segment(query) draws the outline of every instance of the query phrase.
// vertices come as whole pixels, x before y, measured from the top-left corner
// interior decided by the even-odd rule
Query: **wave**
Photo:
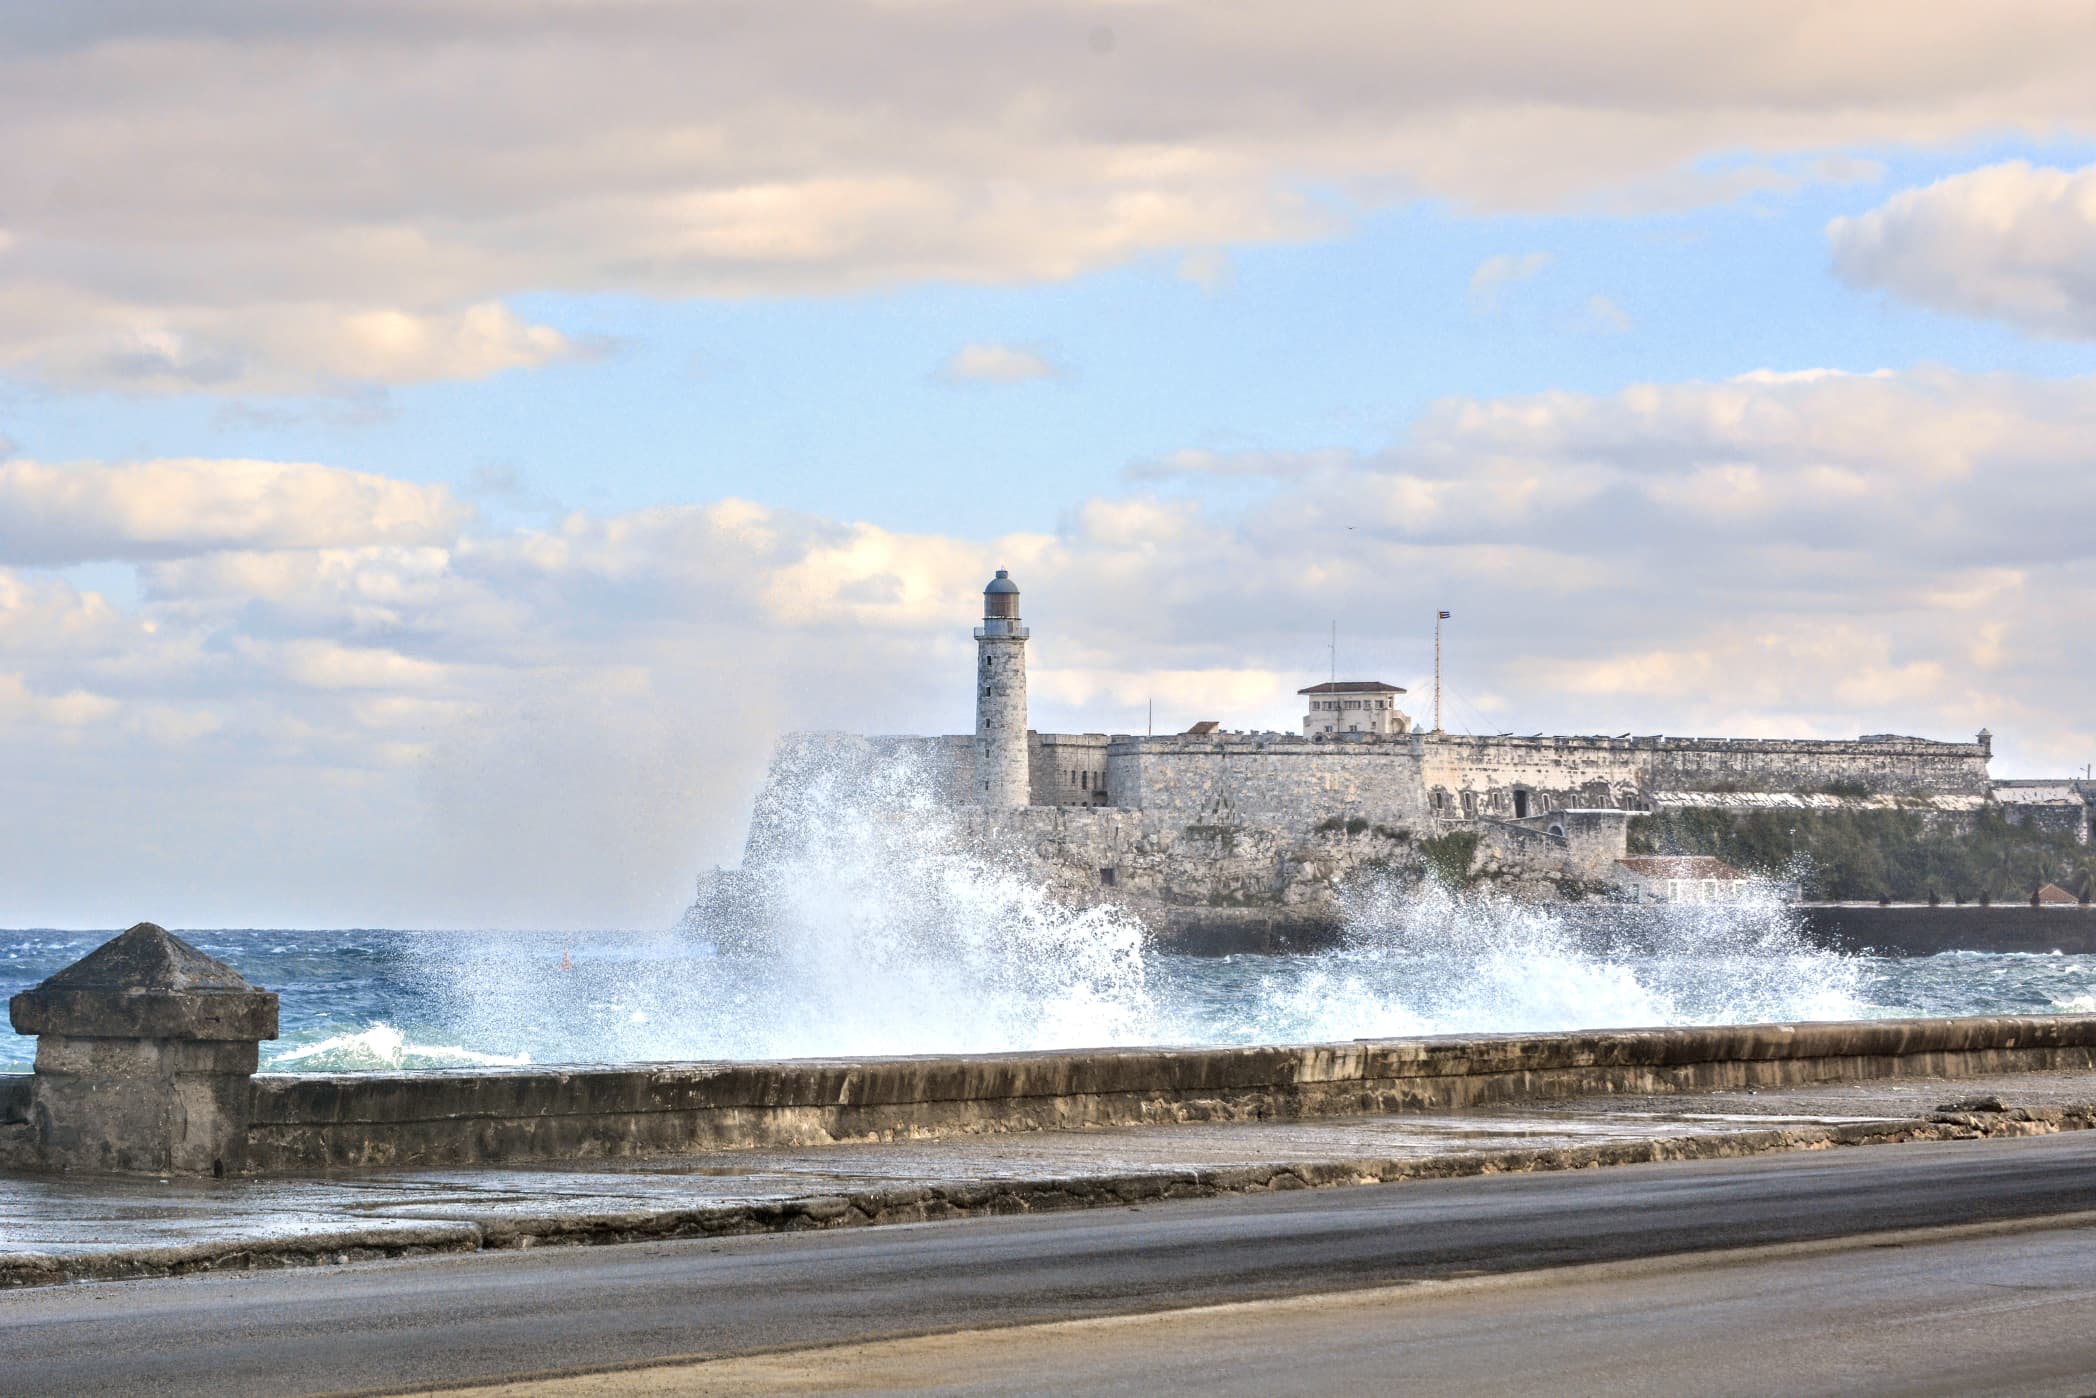
[[[490,1054],[456,1046],[434,1046],[410,1042],[401,1030],[380,1021],[360,1031],[338,1035],[275,1053],[267,1066],[274,1068],[294,1067],[306,1071],[376,1071],[460,1067],[491,1067],[524,1066],[532,1062],[528,1054]]]

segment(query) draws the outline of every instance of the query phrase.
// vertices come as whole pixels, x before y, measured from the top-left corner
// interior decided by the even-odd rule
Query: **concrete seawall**
[[[743,1148],[1198,1121],[1297,1119],[1346,1114],[1441,1111],[1479,1105],[1591,1095],[1769,1087],[1827,1081],[2096,1068],[2096,1016],[2004,1016],[1448,1038],[1226,1049],[1137,1049],[843,1061],[647,1065],[635,1067],[257,1077],[243,1154],[247,1173],[652,1156]]]
[[[1947,1077],[2096,1068],[2096,1015],[2003,1016],[1450,1037],[1228,1048],[1136,1048],[853,1060],[687,1063],[377,1074],[256,1075],[257,1043],[277,1035],[277,997],[158,927],[142,923],[11,1001],[14,1027],[39,1036],[35,1074],[0,1082],[0,1168],[166,1175],[263,1175],[424,1166],[465,1166],[668,1156],[745,1149],[1210,1121],[1295,1121],[1334,1116],[1433,1112],[1572,1097],[1763,1088],[1916,1076]]]

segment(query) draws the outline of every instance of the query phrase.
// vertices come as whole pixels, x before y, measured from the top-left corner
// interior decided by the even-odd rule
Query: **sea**
[[[280,997],[281,1038],[262,1047],[264,1070],[312,1072],[1014,1051],[1116,1046],[1320,1042],[1436,1034],[1782,1022],[1947,1014],[2096,1012],[2096,956],[1960,953],[1908,960],[1831,951],[1810,941],[1781,884],[1758,886],[1740,901],[1686,907],[1524,902],[1483,887],[1453,888],[1393,871],[1365,876],[1342,890],[1342,941],[1316,954],[1204,958],[1159,952],[1131,913],[1107,903],[1072,907],[1023,863],[973,841],[921,768],[886,758],[872,765],[814,765],[770,789],[732,899],[699,905],[672,928],[580,931],[171,929]],[[114,930],[0,931],[0,988],[12,995],[87,953]],[[0,1034],[0,1070],[28,1071],[34,1041]]]
[[[766,946],[738,937],[732,949],[702,928],[649,931],[180,930],[179,935],[281,997],[281,1038],[262,1047],[263,1071],[395,1071],[409,1069],[999,1051],[1146,1044],[1218,1045],[1585,1028],[1825,1020],[1943,1014],[2096,1012],[2096,955],[1956,953],[1912,959],[1848,954],[1811,946],[1779,905],[1662,911],[1552,908],[1414,889],[1381,909],[1362,910],[1344,946],[1308,955],[1195,957],[1152,951],[1129,920],[1102,910],[1024,917],[997,927],[839,927],[814,940],[788,931]],[[0,930],[0,988],[12,995],[106,941],[113,930]],[[29,1071],[34,1039],[0,1035],[0,1071]]]

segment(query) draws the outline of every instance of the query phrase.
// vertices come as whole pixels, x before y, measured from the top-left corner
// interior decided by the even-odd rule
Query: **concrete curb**
[[[75,1255],[29,1252],[0,1253],[0,1288],[337,1264],[429,1254],[736,1236],[1078,1210],[1276,1191],[1742,1156],[1852,1146],[2041,1135],[2096,1128],[2096,1103],[2054,1109],[2001,1108],[1993,1104],[1916,1118],[1682,1136],[1576,1147],[1463,1152],[1424,1157],[1345,1157],[1319,1161],[939,1184],[741,1204],[582,1214],[449,1217],[434,1207],[417,1216],[285,1237],[216,1240],[188,1245],[104,1249]]]

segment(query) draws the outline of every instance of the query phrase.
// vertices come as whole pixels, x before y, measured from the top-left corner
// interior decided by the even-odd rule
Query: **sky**
[[[0,925],[660,927],[674,921],[699,870],[734,861],[770,745],[782,731],[966,732],[979,589],[1002,566],[1023,586],[1036,727],[1088,731],[1300,725],[1299,687],[1338,672],[1403,685],[1430,711],[1434,613],[1446,609],[1444,724],[1458,731],[1995,738],[1997,776],[2064,775],[2096,760],[2096,6],[2035,0],[1972,7],[1838,0],[1731,7],[1358,0],[798,0],[375,0],[80,0],[0,10]]]

